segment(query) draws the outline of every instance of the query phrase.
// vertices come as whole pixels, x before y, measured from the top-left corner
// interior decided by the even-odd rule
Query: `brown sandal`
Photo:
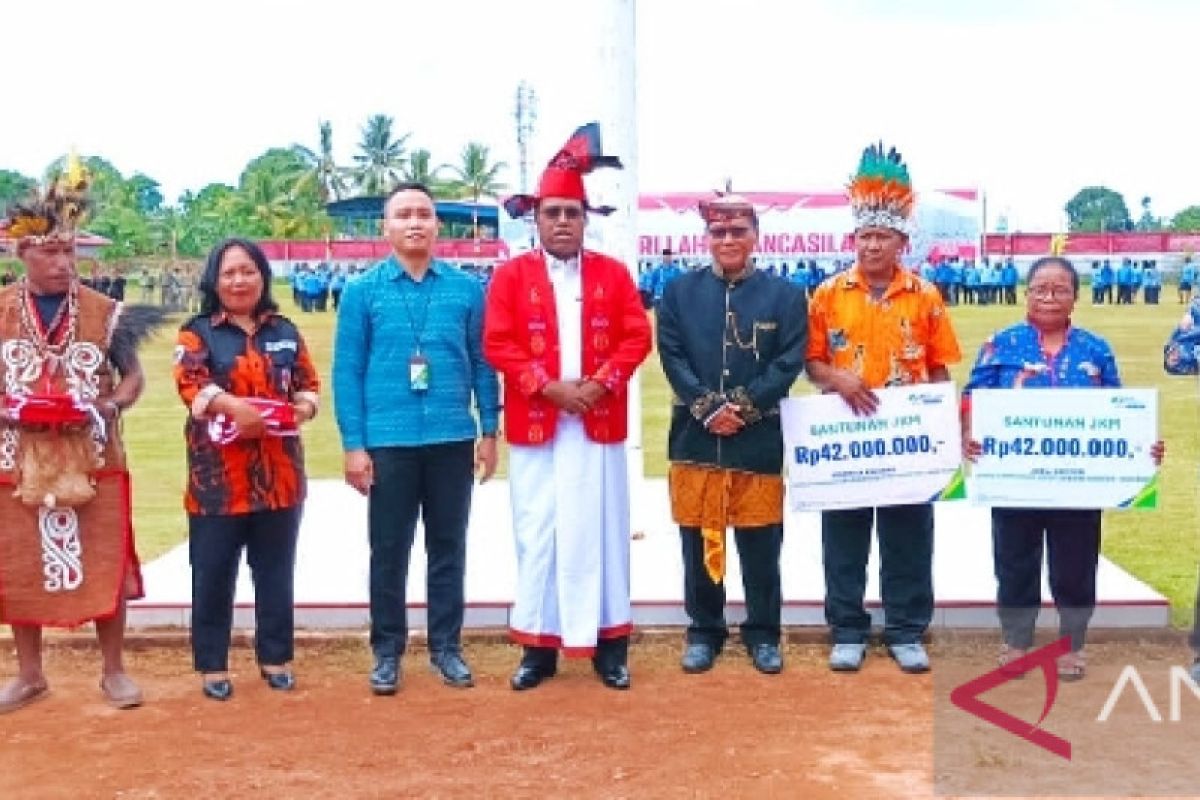
[[[1057,660],[1057,672],[1060,679],[1066,681],[1079,681],[1086,675],[1086,663],[1082,651],[1075,651],[1060,656]]]
[[[1002,673],[1016,678],[1021,678],[1025,676],[1025,671],[1020,671],[1009,666],[1014,662],[1027,655],[1028,651],[1005,644],[1002,649],[998,657],[998,664]]]

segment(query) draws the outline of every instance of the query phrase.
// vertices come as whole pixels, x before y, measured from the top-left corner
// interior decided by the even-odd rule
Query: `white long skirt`
[[[509,454],[509,474],[517,557],[517,591],[509,625],[513,640],[524,645],[561,648],[566,655],[593,655],[598,638],[622,637],[631,631],[630,584],[630,512],[625,443],[601,444],[588,440],[581,419],[561,413],[554,441],[535,446],[512,445]]]

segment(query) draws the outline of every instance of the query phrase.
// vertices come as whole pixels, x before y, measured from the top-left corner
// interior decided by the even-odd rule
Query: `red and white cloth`
[[[4,416],[20,425],[43,425],[82,424],[91,420],[91,404],[83,402],[68,394],[48,394],[16,393],[5,395]]]
[[[298,426],[293,405],[288,402],[263,398],[242,398],[259,411],[264,420],[267,435],[281,437],[298,436]],[[219,445],[225,445],[233,442],[240,438],[240,433],[234,420],[223,414],[217,414],[207,423],[210,440]]]

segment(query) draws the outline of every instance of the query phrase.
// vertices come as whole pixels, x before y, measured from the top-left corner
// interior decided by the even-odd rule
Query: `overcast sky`
[[[1066,200],[1083,185],[1101,182],[1123,193],[1135,219],[1146,194],[1161,217],[1199,202],[1192,95],[1200,56],[1200,3],[1189,0],[1005,0],[639,0],[637,9],[638,179],[641,192],[708,190],[730,175],[740,190],[818,190],[842,186],[866,143],[880,138],[904,152],[917,188],[980,186],[988,195],[989,219],[1006,212],[1014,228],[1059,229]],[[454,161],[467,140],[483,140],[509,165],[508,182],[517,184],[513,102],[518,81],[527,80],[540,96],[533,152],[534,175],[587,112],[587,99],[571,96],[580,79],[576,54],[598,34],[567,0],[452,0],[448,2],[349,0],[320,4],[251,0],[208,0],[202,3],[62,0],[5,5],[5,97],[0,118],[0,167],[36,175],[67,148],[105,156],[127,175],[139,170],[160,181],[169,200],[214,181],[234,183],[244,163],[267,148],[300,142],[316,149],[319,120],[331,120],[337,158],[349,163],[365,119],[374,112],[394,116],[397,131],[413,133],[408,146],[432,149],[436,161]]]

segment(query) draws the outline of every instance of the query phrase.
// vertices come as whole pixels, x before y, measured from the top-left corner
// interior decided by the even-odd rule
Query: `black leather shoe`
[[[226,701],[230,699],[233,693],[233,683],[228,679],[210,680],[203,681],[202,690],[204,696],[210,699],[220,701]]]
[[[681,661],[681,665],[684,672],[693,674],[707,671],[713,667],[716,656],[715,649],[710,645],[702,643],[688,643]]]
[[[296,684],[294,676],[290,670],[285,670],[278,672],[270,672],[260,668],[260,674],[267,684],[272,690],[283,691],[290,691],[294,690]]]
[[[398,657],[377,657],[372,671],[370,675],[370,686],[373,693],[377,695],[392,695],[396,693],[400,678]]]
[[[458,688],[468,688],[473,686],[473,680],[472,673],[459,652],[455,651],[442,651],[431,655],[431,667],[439,674],[446,685]]]
[[[556,675],[556,669],[552,667],[544,667],[532,664],[522,663],[511,678],[510,683],[513,690],[520,691],[534,688],[547,679]]]
[[[629,670],[626,665],[623,664],[610,667],[600,672],[600,677],[604,685],[609,688],[620,690],[625,690],[630,688],[631,682],[631,676]]]
[[[783,668],[783,658],[778,644],[763,643],[754,646],[750,653],[754,667],[759,671],[765,674],[779,674]]]

